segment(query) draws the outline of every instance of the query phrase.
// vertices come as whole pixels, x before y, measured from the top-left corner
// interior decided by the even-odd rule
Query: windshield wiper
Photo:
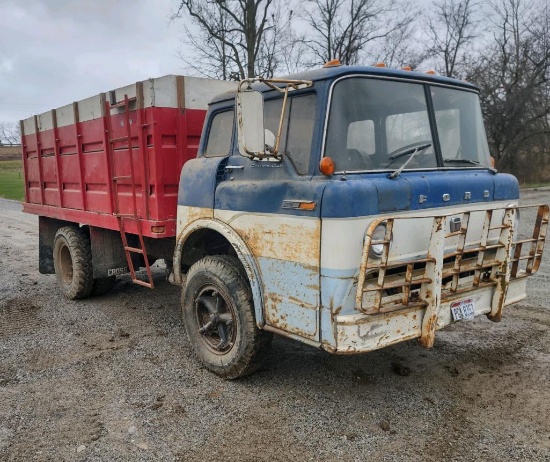
[[[496,169],[492,167],[487,166],[483,166],[477,161],[469,159],[443,159],[445,163],[452,163],[473,164],[471,165],[481,166],[489,170],[490,172],[494,174],[498,173]]]
[[[410,155],[410,156],[407,160],[401,167],[390,174],[388,176],[389,179],[394,179],[398,177],[404,169],[418,153],[423,151],[431,146],[431,143],[427,143],[420,146],[413,148],[411,148],[403,152],[390,157],[391,162],[392,161],[403,156]]]
[[[397,159],[405,156],[411,154],[416,155],[415,151],[423,150],[431,146],[431,143],[425,143],[425,144],[418,146],[412,147],[402,152],[389,157],[389,160],[393,161]]]

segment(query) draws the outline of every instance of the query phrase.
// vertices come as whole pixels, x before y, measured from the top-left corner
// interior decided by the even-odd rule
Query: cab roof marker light
[[[325,68],[336,67],[341,66],[341,63],[339,59],[332,59],[323,64],[323,66],[321,67]]]

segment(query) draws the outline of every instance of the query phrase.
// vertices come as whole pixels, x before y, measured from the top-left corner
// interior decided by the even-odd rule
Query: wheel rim
[[[234,347],[236,336],[236,313],[235,308],[228,298],[221,293],[217,287],[210,285],[205,285],[197,293],[194,300],[196,323],[200,337],[203,339],[206,345],[213,353],[222,355],[227,353]]]
[[[62,244],[59,251],[60,275],[65,283],[70,284],[72,283],[73,275],[73,264],[72,259],[69,248],[66,244]]]

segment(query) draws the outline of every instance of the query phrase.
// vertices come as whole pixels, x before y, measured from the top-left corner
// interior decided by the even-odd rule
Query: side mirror
[[[242,156],[249,157],[266,157],[265,148],[264,118],[263,101],[263,97],[260,92],[253,90],[244,90],[238,92],[236,98],[237,127],[239,151]]]

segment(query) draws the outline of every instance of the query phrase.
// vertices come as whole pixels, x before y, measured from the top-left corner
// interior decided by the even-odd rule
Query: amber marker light
[[[436,74],[435,70],[431,69],[433,70],[429,70],[424,73],[431,75],[435,75]]]
[[[314,210],[316,206],[316,203],[314,202],[301,202],[298,208],[301,210],[310,211]]]
[[[411,66],[405,66],[401,68],[401,70],[408,71],[412,71],[412,70]]]
[[[324,63],[323,68],[337,67],[342,65],[339,59],[334,59]]]
[[[335,165],[333,159],[330,157],[324,157],[320,162],[320,170],[323,175],[329,176],[333,174],[335,169]]]
[[[154,233],[164,233],[165,231],[165,226],[152,226],[151,228],[151,232]]]
[[[378,62],[374,64],[374,67],[384,68],[386,67],[385,63],[381,62]]]

